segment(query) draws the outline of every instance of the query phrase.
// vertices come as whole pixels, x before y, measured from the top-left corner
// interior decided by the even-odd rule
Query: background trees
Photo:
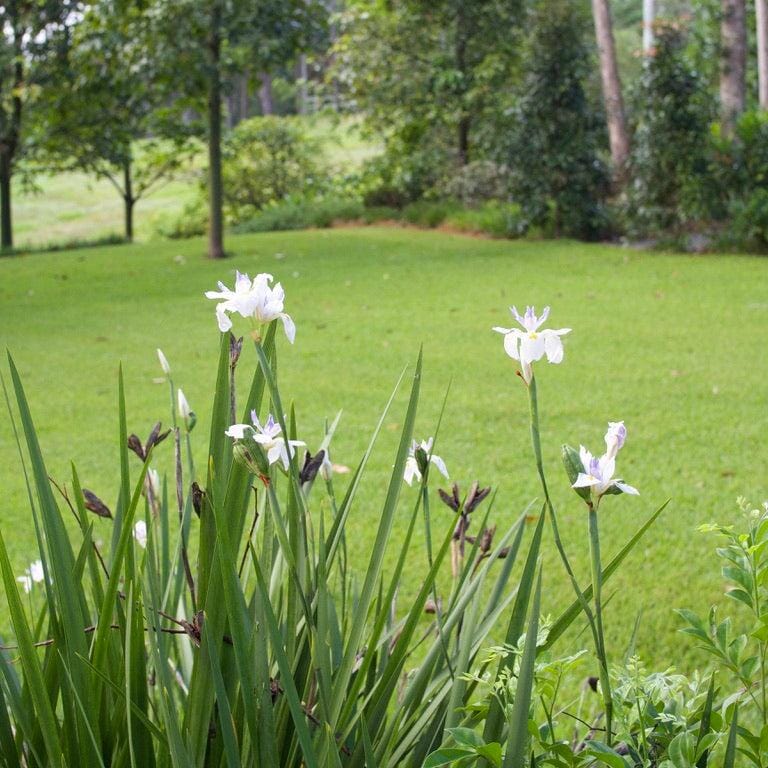
[[[224,256],[224,225],[289,197],[335,196],[344,202],[401,207],[425,199],[478,207],[490,201],[515,216],[497,230],[518,233],[531,226],[548,234],[567,233],[590,237],[729,221],[742,189],[715,190],[724,181],[726,158],[745,158],[742,117],[768,104],[768,24],[763,0],[628,0],[591,0],[565,9],[557,0],[546,10],[538,0],[198,0],[31,0],[0,5],[4,33],[0,42],[0,220],[3,248],[11,247],[11,178],[15,172],[30,181],[39,169],[57,172],[76,169],[110,182],[122,199],[125,239],[132,239],[135,205],[187,166],[204,179],[205,203],[187,209],[188,222],[162,231],[191,233],[207,227],[209,257]],[[326,179],[306,173],[299,192],[247,193],[259,205],[227,205],[250,185],[223,172],[225,144],[237,176],[260,162],[261,140],[242,142],[231,132],[248,117],[314,112],[325,108],[361,124],[369,141],[384,150],[361,168],[339,169],[321,161]],[[301,129],[304,156],[317,152]],[[701,195],[679,194],[700,187]],[[676,153],[666,143],[674,134]]]
[[[19,160],[25,149],[25,135],[30,109],[34,108],[39,82],[44,75],[40,65],[48,53],[66,41],[70,25],[76,22],[82,4],[76,0],[13,0],[0,4],[0,248],[7,249],[13,247],[11,195],[11,180]]]

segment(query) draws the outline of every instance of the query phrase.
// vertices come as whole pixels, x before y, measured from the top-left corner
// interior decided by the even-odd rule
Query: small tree
[[[703,79],[687,60],[685,36],[677,24],[656,24],[656,54],[645,62],[642,78],[634,97],[636,122],[633,151],[630,162],[630,183],[627,190],[627,209],[630,227],[639,234],[651,233],[678,225],[697,213],[701,206],[702,183],[707,173],[707,157],[709,126],[714,116],[714,101]]]
[[[600,159],[602,128],[601,115],[588,98],[584,85],[592,68],[592,54],[586,43],[587,21],[583,12],[568,0],[540,0],[531,7],[529,23],[531,36],[524,54],[524,79],[512,118],[505,158],[512,170],[512,189],[533,224],[552,225],[556,233],[588,238],[599,236],[605,225],[603,202],[609,183],[608,171]]]
[[[34,103],[37,94],[40,74],[38,65],[41,59],[66,36],[68,25],[74,22],[80,3],[75,0],[38,0],[34,2],[16,0],[0,3],[0,247],[5,250],[13,247],[12,222],[11,181],[24,147],[28,108]]]
[[[250,52],[251,62],[263,52],[264,66],[273,66],[278,51],[285,62],[312,44],[327,12],[321,0],[265,0],[257,3],[252,0],[153,0],[152,7],[157,42],[166,57],[175,62],[175,85],[182,92],[197,97],[205,115],[208,156],[209,229],[208,257],[221,258],[225,255],[223,236],[223,213],[224,193],[222,175],[223,162],[222,145],[222,110],[224,96],[233,79],[239,76]]]
[[[49,62],[49,77],[36,144],[37,160],[61,170],[77,169],[110,181],[123,199],[125,238],[130,241],[134,234],[133,217],[135,205],[172,177],[189,158],[194,148],[191,139],[193,128],[180,119],[184,102],[173,95],[172,63],[162,56],[146,55],[152,47],[152,31],[149,17],[139,5],[117,5],[109,0],[97,0],[72,31],[66,48],[53,52]]]

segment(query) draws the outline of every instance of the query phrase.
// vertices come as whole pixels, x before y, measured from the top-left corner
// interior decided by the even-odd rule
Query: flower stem
[[[578,599],[592,629],[595,635],[594,618],[588,602],[579,586],[561,540],[556,513],[549,494],[543,466],[540,438],[537,395],[535,376],[531,376],[531,380],[528,387],[530,406],[530,422],[531,436],[535,460],[544,496],[555,544]]]
[[[601,691],[604,703],[606,722],[606,739],[609,747],[611,743],[612,734],[613,704],[605,645],[602,617],[602,574],[597,511],[593,503],[589,501],[589,533],[596,631],[596,650],[600,667],[599,672]]]
[[[540,437],[537,392],[535,376],[532,375],[528,386],[530,406],[531,436],[534,454],[552,530],[554,542],[580,604],[589,624],[600,666],[600,679],[606,713],[606,724],[607,742],[610,746],[612,739],[611,731],[613,707],[605,660],[602,638],[602,626],[597,623],[591,607],[579,585],[561,540],[556,513],[549,494],[543,466]],[[596,577],[593,569],[593,595],[599,595],[602,578],[599,560],[599,539],[598,541],[597,561],[598,572]]]

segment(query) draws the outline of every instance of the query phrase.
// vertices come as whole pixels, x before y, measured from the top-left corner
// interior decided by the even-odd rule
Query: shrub
[[[454,201],[429,201],[423,200],[411,203],[404,208],[402,212],[402,219],[411,224],[428,228],[434,228],[443,223],[448,215],[457,210],[459,206]]]
[[[314,227],[319,228],[328,228],[336,221],[347,221],[362,220],[364,212],[363,205],[359,201],[325,198],[316,200],[290,199],[269,205],[250,218],[233,227],[233,231],[239,233],[305,229]]]
[[[630,179],[627,189],[625,210],[628,230],[633,235],[655,234],[708,214],[711,204],[706,176],[709,125],[713,115],[713,104],[706,83],[687,60],[684,35],[677,26],[667,24],[656,27],[656,54],[645,63],[640,84],[634,98],[636,121],[629,171]]]
[[[300,122],[290,118],[268,117],[256,117],[239,123],[224,142],[222,175],[225,211],[229,221],[239,222],[270,203],[295,195],[309,197],[323,189],[325,173],[319,144],[305,133]]]
[[[185,204],[181,212],[175,216],[159,218],[154,224],[155,231],[162,237],[173,239],[184,239],[205,234],[208,223],[208,211],[206,202],[200,193],[192,201]]]
[[[510,124],[502,157],[510,169],[512,198],[519,202],[532,226],[551,228],[554,234],[594,239],[604,236],[606,219],[604,205],[609,185],[608,172],[601,159],[605,128],[599,112],[590,101],[586,83],[593,69],[591,50],[587,43],[587,19],[579,5],[563,0],[555,2],[535,2],[530,11],[531,34],[524,58],[524,78],[515,107],[510,112]]]
[[[509,180],[509,171],[507,167],[488,160],[482,160],[469,163],[458,170],[447,182],[445,186],[445,192],[447,196],[458,200],[466,206],[476,206],[486,201],[505,198],[508,194]]]
[[[496,201],[491,201],[476,209],[467,209],[450,213],[445,220],[445,224],[454,229],[464,232],[483,233],[496,238],[515,238],[524,235],[527,229],[527,223],[520,205],[513,203],[504,203]]]
[[[730,209],[731,218],[728,226],[720,238],[719,245],[730,250],[753,252],[768,252],[768,188],[758,188],[750,196],[745,199],[734,200],[731,204]]]

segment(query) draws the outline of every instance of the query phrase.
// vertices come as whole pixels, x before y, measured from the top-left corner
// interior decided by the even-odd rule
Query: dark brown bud
[[[313,457],[308,451],[305,452],[304,463],[300,471],[299,476],[300,483],[304,484],[313,481],[322,465],[325,458],[325,451],[321,450]]]
[[[163,433],[160,432],[162,426],[162,422],[157,422],[151,431],[146,443],[145,450],[145,457],[153,446],[157,445],[167,438],[171,430],[167,430]]]
[[[279,695],[283,693],[283,690],[277,680],[271,677],[269,682],[270,686],[270,690],[272,704],[276,701]]]
[[[490,487],[484,488],[479,488],[479,484],[476,480],[471,487],[464,504],[464,510],[467,514],[471,514],[490,493]]]
[[[192,506],[199,519],[201,513],[205,496],[205,492],[200,487],[196,481],[191,484]]]
[[[243,342],[243,336],[237,339],[232,335],[230,335],[230,368],[234,369],[239,359],[242,350]]]
[[[458,485],[455,482],[452,486],[452,494],[450,495],[442,489],[438,489],[441,500],[455,512],[458,512],[460,506],[460,502]]]
[[[485,528],[480,538],[479,544],[479,548],[482,553],[485,554],[489,553],[491,549],[496,529],[496,525],[489,528]]]
[[[597,692],[597,688],[599,680],[597,676],[591,676],[587,678],[586,684],[593,692]]]
[[[137,435],[132,434],[128,437],[127,442],[128,448],[131,450],[143,461],[146,459],[146,456],[141,442]]]
[[[108,507],[92,492],[84,487],[83,489],[84,505],[86,509],[101,517],[105,518],[112,519],[112,514]]]

